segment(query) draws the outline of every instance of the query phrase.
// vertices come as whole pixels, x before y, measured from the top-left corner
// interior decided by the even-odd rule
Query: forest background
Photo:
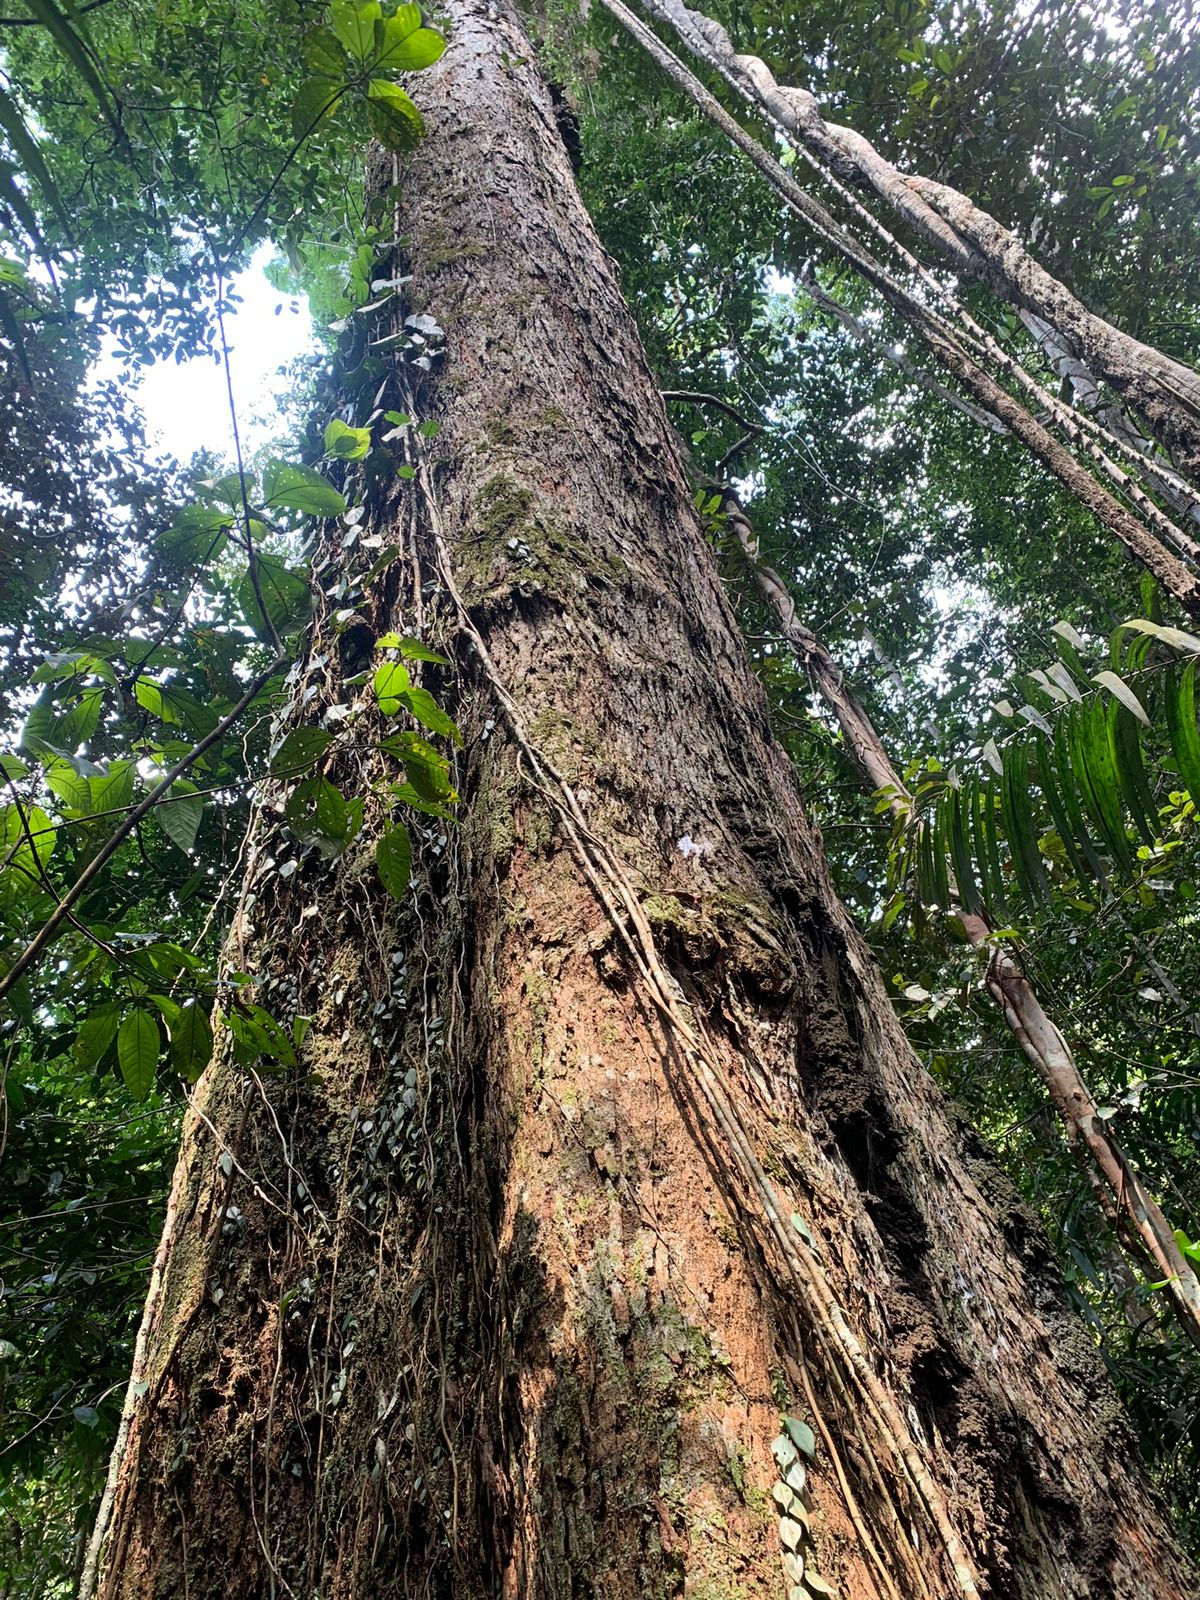
[[[46,959],[8,989],[0,1182],[0,1578],[6,1594],[65,1595],[77,1576],[117,1425],[186,1095],[208,1056],[217,955],[235,908],[246,819],[263,776],[305,772],[314,752],[271,749],[270,716],[308,613],[308,521],[344,511],[342,471],[412,474],[399,444],[416,419],[371,413],[380,351],[370,317],[399,287],[377,275],[384,221],[364,210],[361,152],[368,133],[394,144],[416,135],[403,92],[331,93],[306,38],[325,8],[115,0],[62,11],[42,1],[0,22],[0,353],[5,369],[0,436],[0,677],[5,693],[5,871],[0,883],[6,970],[164,772],[210,737],[209,751],[120,840]],[[1164,1279],[1137,1252],[988,993],[997,929],[1058,1025],[1129,1163],[1169,1219],[1186,1261],[1200,1259],[1200,1039],[1194,618],[1132,564],[1086,508],[933,365],[917,341],[604,10],[545,7],[529,18],[586,197],[686,446],[725,581],[846,900],[878,955],[913,1043],[1040,1213],[1184,1536],[1200,1541],[1200,1363]],[[1090,309],[1185,364],[1200,348],[1200,209],[1194,129],[1200,94],[1200,35],[1186,5],[989,7],[897,4],[712,7],[736,38],[905,170],[955,186],[1011,228]],[[150,366],[206,354],[224,371],[236,329],[236,275],[266,239],[278,289],[309,300],[321,345],[280,377],[274,438],[242,459],[165,462],[147,442],[135,386]],[[775,575],[878,729],[906,793],[866,780],[820,686],[813,648],[791,641],[761,571]],[[931,271],[1058,402],[1090,415],[1086,384],[1018,315],[929,257]],[[288,811],[298,841],[334,853],[355,833],[354,801],[310,787]],[[222,1002],[249,1060],[288,1060],[303,1040],[259,1004]],[[701,70],[787,174],[804,161],[710,69]],[[1161,456],[1146,488],[1196,538],[1200,514]],[[400,343],[406,359],[436,365],[441,330],[410,318]],[[379,871],[398,894],[408,878],[407,835]],[[414,706],[426,734],[451,742],[454,730],[436,704]],[[959,913],[972,894],[994,932],[972,944]],[[450,798],[409,768],[422,816]],[[409,48],[371,82],[424,64]],[[340,638],[356,650],[352,596]],[[236,427],[250,398],[229,392]]]

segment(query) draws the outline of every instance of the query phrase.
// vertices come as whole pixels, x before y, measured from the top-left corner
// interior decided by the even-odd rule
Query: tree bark
[[[401,548],[361,613],[372,626],[442,638],[459,670],[437,685],[464,727],[460,821],[423,832],[415,889],[398,909],[375,887],[369,852],[385,807],[372,788],[363,833],[341,860],[276,870],[292,854],[270,801],[256,826],[230,959],[277,1014],[313,1017],[296,1075],[238,1068],[224,1049],[201,1083],[187,1124],[109,1512],[100,1531],[99,1594],[114,1597],[532,1597],[771,1596],[821,1575],[844,1596],[1184,1597],[1195,1590],[1086,1335],[1063,1304],[1045,1243],[986,1153],[919,1069],[829,879],[706,548],[660,399],[581,201],[525,36],[506,5],[450,0],[451,48],[416,84],[429,135],[404,172],[398,203],[413,305],[447,330],[441,371],[424,388],[396,361],[394,402],[442,426],[372,513],[375,531]],[[295,696],[306,720],[344,701],[330,621],[321,619]],[[348,787],[376,778],[377,710],[356,702],[361,747],[331,774]],[[327,590],[347,560],[339,528],[318,571]],[[392,201],[390,163],[376,159],[372,186]],[[783,1411],[797,1442],[775,1444]]]

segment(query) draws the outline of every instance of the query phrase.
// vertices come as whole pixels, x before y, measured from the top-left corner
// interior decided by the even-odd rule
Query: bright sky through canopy
[[[265,269],[275,252],[266,244],[257,251],[246,270],[236,276],[232,286],[238,299],[225,311],[234,393],[243,448],[248,455],[275,433],[272,399],[282,386],[276,370],[313,347],[313,326],[305,298],[278,292],[267,279]],[[204,356],[182,362],[164,361],[149,369],[138,386],[138,397],[146,418],[150,438],[185,464],[196,450],[208,450],[232,458],[233,446],[224,364]]]

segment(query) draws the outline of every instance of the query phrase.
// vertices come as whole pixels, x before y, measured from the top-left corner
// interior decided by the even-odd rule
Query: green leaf
[[[389,736],[380,742],[380,750],[403,760],[409,781],[422,799],[438,803],[452,802],[458,798],[449,780],[449,764],[432,745],[411,732],[406,731]]]
[[[449,667],[453,665],[451,661],[413,637],[389,632],[380,637],[376,642],[376,649],[394,648],[408,658]]]
[[[195,785],[178,778],[155,808],[155,815],[170,839],[186,854],[190,854],[194,847],[204,811],[204,798],[197,793]]]
[[[170,1028],[170,1057],[172,1065],[185,1081],[194,1083],[211,1058],[213,1046],[213,1034],[206,1010],[200,1002],[192,1000],[180,1008],[177,1020]]]
[[[345,499],[315,468],[273,460],[267,464],[263,474],[263,503],[266,508],[281,507],[320,517],[340,515],[348,507]]]
[[[123,809],[132,802],[136,769],[133,760],[114,760],[109,763],[106,773],[89,777],[88,782],[92,814],[96,814]]]
[[[368,122],[374,136],[390,150],[401,152],[414,148],[424,135],[424,124],[420,111],[404,90],[385,79],[371,79],[367,91]]]
[[[449,738],[461,746],[463,742],[461,734],[456,724],[442,709],[431,694],[423,688],[410,688],[400,697],[404,705],[418,722],[436,734]]]
[[[1139,729],[1136,720],[1121,707],[1114,704],[1110,708],[1110,733],[1118,783],[1128,811],[1147,846],[1153,847],[1158,842],[1157,810],[1147,777],[1142,757]]]
[[[313,777],[298,784],[286,803],[285,814],[293,833],[303,844],[315,844],[326,854],[338,854],[350,838],[350,825],[345,798],[337,787],[323,777]]]
[[[0,813],[0,859],[6,863],[0,877],[6,895],[23,897],[41,888],[40,868],[44,868],[54,849],[57,836],[54,824],[43,809],[35,805],[8,803]]]
[[[1034,827],[1029,788],[1026,751],[1018,742],[1008,751],[1001,780],[1001,800],[1006,835],[1017,881],[1028,904],[1048,903],[1049,895]]]
[[[1065,716],[1058,719],[1054,737],[1054,758],[1056,782],[1043,786],[1054,817],[1056,798],[1060,804],[1065,826],[1058,824],[1065,849],[1068,837],[1073,840],[1089,869],[1083,879],[1089,876],[1102,885],[1107,883],[1107,875],[1086,823],[1080,801],[1082,784],[1073,764],[1073,719],[1081,713],[1073,709],[1070,719]]]
[[[380,838],[376,847],[376,864],[383,885],[390,895],[398,901],[402,899],[411,879],[412,850],[410,838],[404,826],[398,823]]]
[[[1108,690],[1123,705],[1146,726],[1150,726],[1150,718],[1133,690],[1112,670],[1103,670],[1095,675],[1092,681]]]
[[[369,428],[351,427],[335,417],[326,426],[324,433],[324,446],[326,454],[334,459],[349,461],[363,459],[371,450],[371,434]]]
[[[152,715],[169,725],[178,725],[183,720],[180,712],[164,692],[164,686],[148,678],[140,677],[134,684],[135,701]]]
[[[302,53],[305,63],[314,74],[338,81],[345,81],[351,66],[347,53],[333,31],[322,26],[311,30],[305,35],[302,46]]]
[[[381,6],[374,0],[332,0],[330,15],[333,33],[354,61],[364,63],[373,52],[375,47],[375,23],[381,19]]]
[[[59,190],[44,161],[39,144],[30,131],[15,101],[0,89],[0,127],[7,136],[10,145],[29,176],[35,181],[58,216],[66,233],[70,235],[72,231],[71,222]]]
[[[126,1085],[134,1100],[144,1101],[153,1086],[161,1041],[157,1019],[147,1010],[139,1008],[130,1012],[121,1023],[117,1033],[117,1053],[119,1066]]]
[[[298,89],[292,106],[291,123],[292,136],[295,141],[300,141],[316,133],[327,119],[345,92],[344,85],[321,76],[314,76],[303,81]]]
[[[51,0],[29,0],[29,9],[54,37],[56,43],[90,88],[106,118],[116,130],[120,130],[119,120],[106,86],[93,61],[90,44],[82,25],[60,12]]]
[[[1197,663],[1192,662],[1181,672],[1168,674],[1166,698],[1166,707],[1169,736],[1181,783],[1187,790],[1194,804],[1200,809],[1200,731],[1197,726],[1196,705],[1196,681]]]
[[[427,815],[433,816],[445,821],[455,820],[452,812],[442,805],[424,798],[411,783],[390,785],[390,792],[400,801]]]
[[[808,1424],[792,1416],[783,1416],[782,1425],[784,1431],[799,1451],[811,1459],[815,1456],[816,1441],[814,1432]]]
[[[1106,706],[1097,699],[1089,704],[1072,708],[1070,722],[1072,765],[1077,775],[1085,806],[1116,866],[1127,877],[1131,869],[1131,858],[1117,782]]]
[[[406,669],[399,663],[385,662],[376,669],[373,679],[373,687],[381,711],[386,715],[394,715],[399,711],[401,704],[401,697],[407,693],[409,686],[409,677]]]
[[[183,508],[177,513],[171,526],[158,538],[159,547],[170,560],[184,567],[202,566],[217,559],[225,549],[233,514],[208,504],[197,504]]]
[[[269,638],[258,597],[259,593],[275,631],[281,638],[297,633],[307,624],[311,611],[311,594],[305,577],[271,556],[257,554],[256,561],[258,588],[257,595],[249,569],[239,579],[234,590],[245,620],[260,638]]]
[[[393,15],[375,26],[375,55],[371,65],[373,71],[404,72],[423,70],[438,60],[446,49],[446,41],[440,33],[422,25],[421,8],[415,4],[401,4]]]
[[[948,789],[945,801],[948,808],[948,831],[951,856],[959,902],[968,913],[977,913],[983,910],[983,903],[976,885],[968,843],[970,796],[969,789],[965,786],[960,789]]]
[[[88,1071],[95,1067],[116,1038],[119,1021],[119,1005],[112,1003],[101,1007],[87,1016],[78,1031],[72,1050],[76,1062],[82,1070]]]
[[[333,741],[333,733],[317,728],[299,728],[289,733],[271,758],[269,770],[272,776],[280,777],[293,775],[314,765],[324,754]]]

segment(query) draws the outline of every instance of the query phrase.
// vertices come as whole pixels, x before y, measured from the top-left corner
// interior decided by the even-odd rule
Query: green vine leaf
[[[328,749],[333,741],[333,734],[326,730],[315,728],[295,729],[287,735],[271,758],[269,769],[271,776],[282,777],[294,775],[314,765]]]
[[[403,89],[388,80],[372,78],[367,89],[368,121],[372,132],[388,149],[403,152],[414,148],[424,136],[424,123],[419,109]]]
[[[371,450],[371,436],[369,428],[352,427],[335,417],[326,426],[324,432],[324,446],[326,454],[334,460],[351,461],[363,459]]]
[[[149,1011],[140,1008],[129,1012],[121,1023],[117,1033],[117,1047],[118,1063],[126,1085],[134,1099],[139,1102],[145,1100],[154,1084],[157,1061],[161,1046],[161,1038],[157,1021]]]
[[[402,899],[411,879],[412,852],[411,841],[404,825],[398,823],[379,839],[376,849],[376,864],[382,883],[392,898],[398,901]]]

